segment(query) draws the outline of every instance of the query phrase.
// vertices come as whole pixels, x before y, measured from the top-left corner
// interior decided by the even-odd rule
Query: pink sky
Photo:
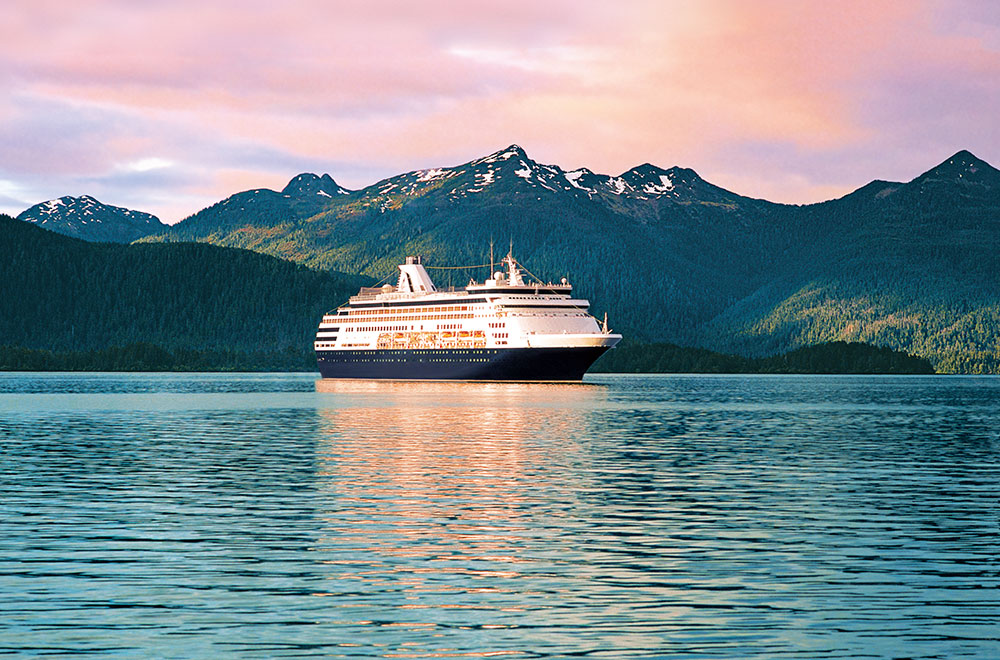
[[[8,0],[0,10],[0,210],[15,215],[34,203],[65,195],[90,194],[107,203],[146,211],[172,223],[241,189],[282,186],[299,172],[329,173],[344,187],[359,188],[404,171],[463,163],[516,142],[540,162],[616,175],[641,162],[692,167],[706,179],[741,194],[803,204],[840,196],[874,179],[908,180],[962,148],[1000,166],[1000,5],[976,0],[905,1],[678,0],[446,2],[330,1],[90,1]]]

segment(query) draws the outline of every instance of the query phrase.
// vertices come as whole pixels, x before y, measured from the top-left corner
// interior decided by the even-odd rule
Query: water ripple
[[[4,374],[0,381],[0,517],[0,653],[28,656],[239,657],[984,658],[1000,657],[1000,542],[996,485],[1000,480],[1000,378],[951,378],[603,376],[581,385],[318,382],[304,375],[98,374]]]

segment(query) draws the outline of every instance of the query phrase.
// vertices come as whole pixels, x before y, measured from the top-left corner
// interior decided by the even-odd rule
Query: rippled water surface
[[[317,382],[311,375],[99,374],[0,374],[0,655],[203,658],[223,657],[1000,658],[1000,378],[939,377],[596,376],[579,385]]]

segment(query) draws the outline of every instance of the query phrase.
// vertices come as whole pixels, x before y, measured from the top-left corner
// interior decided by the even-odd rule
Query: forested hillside
[[[310,354],[312,337],[321,314],[348,298],[370,279],[358,276],[318,272],[261,254],[203,244],[151,244],[127,245],[92,243],[61,236],[6,216],[0,216],[0,345],[58,351],[84,351],[141,343],[151,344],[166,350],[235,351],[250,353],[291,351],[300,356]]]
[[[297,175],[282,191],[250,190],[228,198],[143,242],[197,241],[263,252],[319,269],[365,274],[375,280],[395,276],[395,267],[408,254],[420,254],[440,285],[459,285],[488,276],[488,245],[494,240],[499,257],[512,243],[516,257],[542,279],[569,278],[577,294],[589,298],[598,317],[607,311],[613,329],[639,341],[663,341],[750,356],[773,355],[821,342],[866,342],[927,357],[939,371],[1000,374],[1000,171],[963,150],[909,183],[875,181],[840,199],[804,206],[781,205],[741,196],[708,183],[690,169],[642,164],[615,177],[536,163],[517,145],[462,165],[401,174],[358,191],[343,190],[329,176]],[[475,269],[433,270],[454,265],[480,265]]]
[[[595,372],[618,373],[743,373],[778,374],[931,374],[936,373],[928,360],[883,347],[837,341],[808,346],[774,356],[751,358],[665,343],[646,344],[627,341],[601,358],[593,368]]]
[[[391,274],[405,254],[424,254],[427,265],[484,264],[491,238],[505,249],[510,240],[519,259],[543,279],[567,277],[600,315],[607,310],[613,327],[632,337],[757,356],[775,354],[819,342],[862,341],[925,356],[941,371],[1000,373],[1000,171],[964,151],[907,184],[876,181],[841,199],[805,206],[780,205],[744,197],[709,184],[691,170],[643,165],[614,177],[538,164],[515,146],[461,166],[403,174],[364,189],[324,199],[323,209],[310,217],[222,214],[219,205],[171,228],[156,240],[199,240],[266,252],[318,268],[364,273],[378,279]],[[442,284],[462,284],[471,276],[485,277],[487,268],[436,273]]]
[[[765,286],[736,303],[703,328],[706,346],[758,355],[826,341],[857,341],[894,347],[929,358],[939,370],[968,373],[1000,373],[1000,239],[1000,172],[966,152],[962,152],[907,184],[875,182],[839,200],[802,208],[793,215],[797,226],[789,232],[796,240],[798,259],[789,259]]]

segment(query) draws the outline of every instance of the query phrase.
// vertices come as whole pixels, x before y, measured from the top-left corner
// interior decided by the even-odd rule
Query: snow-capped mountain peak
[[[474,166],[484,163],[493,163],[510,160],[511,158],[526,160],[528,159],[527,155],[523,148],[516,144],[512,144],[506,148],[495,152],[483,158],[473,161],[469,164]]]
[[[165,228],[158,218],[150,214],[119,207],[104,204],[88,194],[78,197],[66,196],[37,204],[19,214],[17,219],[39,225],[44,228],[71,236],[91,240],[113,242],[128,242],[159,231]]]

